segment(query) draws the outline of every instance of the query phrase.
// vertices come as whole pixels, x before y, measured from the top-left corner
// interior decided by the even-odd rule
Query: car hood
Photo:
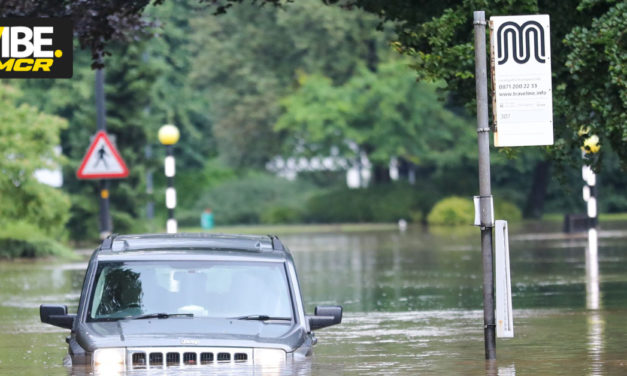
[[[172,317],[164,319],[125,320],[109,322],[82,323],[77,329],[77,340],[81,347],[90,352],[98,348],[109,347],[183,346],[249,347],[274,347],[281,348],[289,352],[301,345],[306,333],[301,327],[293,323],[253,321],[248,320]]]

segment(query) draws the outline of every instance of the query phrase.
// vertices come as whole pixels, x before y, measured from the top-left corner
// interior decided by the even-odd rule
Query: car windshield
[[[283,263],[264,262],[225,262],[205,261],[183,262],[146,262],[134,261],[132,262],[100,262],[98,268],[88,313],[88,321],[107,321],[137,317],[141,315],[164,314],[159,317],[202,317],[223,318],[254,317],[291,319],[293,310],[286,275],[286,271]]]

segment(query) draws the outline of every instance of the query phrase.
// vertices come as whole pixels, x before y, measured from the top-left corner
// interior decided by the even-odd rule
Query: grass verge
[[[627,221],[627,213],[600,213],[599,216],[599,221],[602,222],[623,221]],[[542,220],[546,221],[561,222],[564,220],[564,214],[558,213],[549,213],[542,216]]]

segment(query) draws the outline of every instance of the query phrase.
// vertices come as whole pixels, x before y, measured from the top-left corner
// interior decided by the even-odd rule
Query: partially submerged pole
[[[494,291],[493,272],[493,259],[492,234],[494,223],[492,209],[492,202],[490,176],[489,140],[488,107],[488,98],[487,85],[485,15],[484,11],[474,11],[475,65],[477,116],[478,151],[479,155],[479,180],[481,245],[483,265],[483,294],[484,326],[485,358],[489,360],[496,360]]]

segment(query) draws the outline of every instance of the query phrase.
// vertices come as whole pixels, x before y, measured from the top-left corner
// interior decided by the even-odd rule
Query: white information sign
[[[494,132],[494,143],[496,147],[549,145],[553,144],[552,92],[551,75],[550,28],[548,15],[531,15],[527,16],[496,16],[490,18],[491,64],[492,69]]]
[[[495,268],[495,295],[496,307],[495,311],[496,323],[496,333],[498,338],[514,338],[513,312],[512,305],[511,284],[509,254],[509,246],[507,221],[501,220],[495,220],[495,250],[494,254]]]

